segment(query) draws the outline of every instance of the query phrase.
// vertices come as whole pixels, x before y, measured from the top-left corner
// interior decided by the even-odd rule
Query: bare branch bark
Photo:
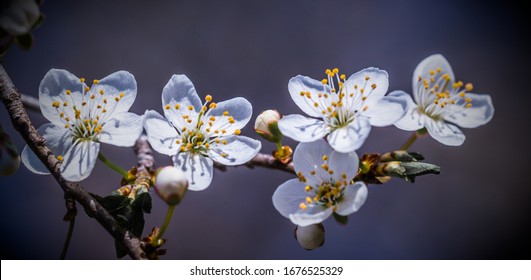
[[[272,169],[276,169],[291,173],[295,173],[293,163],[285,164],[282,163],[276,159],[272,156],[267,154],[259,153],[250,161],[245,165],[249,167],[249,168],[253,168],[256,166],[268,168]]]
[[[77,183],[69,182],[63,179],[60,174],[60,163],[45,144],[45,141],[36,131],[29,118],[22,102],[20,93],[17,91],[2,65],[0,65],[0,98],[4,104],[9,114],[14,127],[20,134],[28,145],[32,150],[46,166],[67,196],[73,197],[76,201],[80,203],[88,214],[93,217],[119,242],[121,242],[128,251],[129,256],[134,259],[145,259],[145,255],[141,247],[141,241],[137,238],[133,237],[128,231],[124,230],[114,218],[95,199]]]

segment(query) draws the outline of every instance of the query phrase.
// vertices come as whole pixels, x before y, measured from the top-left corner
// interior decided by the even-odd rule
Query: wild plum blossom
[[[142,117],[128,111],[136,97],[137,86],[133,75],[125,71],[115,72],[100,80],[94,80],[90,89],[85,83],[85,79],[77,77],[68,71],[59,69],[53,69],[48,72],[40,83],[39,92],[39,102],[42,113],[50,122],[41,126],[37,130],[44,138],[48,146],[62,164],[60,170],[62,176],[67,180],[76,182],[84,179],[90,175],[99,153],[100,143],[105,143],[117,146],[129,147],[133,145],[142,132]],[[42,174],[49,174],[49,172],[27,145],[22,151],[21,158],[26,167],[35,173]]]
[[[347,153],[340,153],[333,150],[323,139],[308,143],[300,143],[295,150],[293,162],[298,179],[291,179],[279,186],[274,193],[272,198],[274,206],[284,217],[288,218],[295,224],[303,227],[322,222],[335,212],[342,216],[346,216],[359,210],[366,200],[368,192],[365,182],[352,182],[358,171],[359,159],[355,152]]]
[[[457,126],[465,128],[474,128],[486,124],[492,119],[494,112],[492,101],[490,95],[471,93],[473,86],[469,83],[465,84],[461,81],[457,81],[449,63],[442,55],[436,54],[428,57],[418,64],[414,72],[412,83],[414,100],[407,94],[408,110],[402,119],[395,123],[396,127],[409,131],[414,131],[425,128],[434,139],[446,145],[453,146],[459,146],[464,142],[465,136]],[[404,91],[396,91],[391,94],[404,94]]]
[[[146,111],[144,124],[148,137],[148,141],[157,152],[171,156],[175,166],[181,168],[189,182],[189,190],[199,191],[207,188],[212,181],[213,169],[213,161],[226,165],[238,165],[247,162],[257,154],[261,147],[261,142],[244,136],[239,136],[241,130],[250,120],[252,113],[252,106],[245,98],[239,97],[218,103],[212,102],[212,96],[206,95],[204,104],[197,94],[194,86],[186,75],[173,75],[163,90],[162,98],[164,117],[155,111]]]
[[[352,75],[348,79],[336,69],[325,71],[328,78],[318,81],[305,76],[296,76],[289,81],[288,88],[293,101],[311,118],[296,114],[286,116],[279,121],[279,127],[283,134],[299,142],[311,142],[326,136],[326,138],[335,151],[347,153],[358,150],[368,136],[372,126],[386,126],[392,124],[404,115],[407,103],[402,93],[385,96],[388,88],[388,72],[374,68],[367,68]],[[334,80],[338,83],[336,87]]]

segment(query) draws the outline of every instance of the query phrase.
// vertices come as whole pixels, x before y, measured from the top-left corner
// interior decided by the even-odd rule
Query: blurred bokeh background
[[[213,184],[203,192],[189,192],[183,203],[178,206],[166,235],[168,259],[531,259],[531,187],[526,180],[529,173],[529,64],[529,32],[524,28],[528,14],[524,7],[502,1],[297,1],[46,1],[42,9],[48,18],[34,33],[36,43],[31,51],[25,52],[13,47],[5,58],[3,65],[20,92],[37,97],[40,80],[50,68],[64,68],[90,81],[123,69],[135,75],[138,85],[138,97],[131,111],[141,114],[148,108],[161,112],[161,90],[173,73],[184,73],[193,81],[200,96],[211,94],[218,101],[238,96],[246,97],[254,105],[253,120],[263,110],[277,108],[282,114],[301,113],[288,94],[287,81],[299,73],[321,79],[326,68],[337,67],[348,75],[370,65],[387,70],[390,76],[390,90],[401,89],[411,92],[411,75],[417,63],[430,54],[441,53],[449,60],[458,79],[475,84],[475,92],[491,94],[496,111],[493,120],[486,126],[464,131],[468,138],[461,147],[446,147],[427,137],[416,142],[411,149],[425,155],[429,161],[442,166],[442,174],[420,177],[414,185],[397,179],[382,186],[370,186],[368,200],[359,212],[351,216],[348,226],[341,226],[331,219],[325,222],[326,241],[323,247],[314,251],[303,251],[293,237],[294,226],[274,209],[270,198],[276,187],[293,176],[280,171],[240,167],[224,172],[215,171]],[[61,220],[65,212],[63,193],[51,176],[34,175],[22,166],[13,177],[0,177],[0,251],[2,259],[54,259],[58,257],[69,225]],[[115,255],[112,237],[95,221],[80,210],[67,259],[114,259]],[[411,134],[392,127],[374,128],[359,154],[397,149]],[[81,184],[89,191],[105,196],[119,186],[119,177],[98,162],[91,177]],[[135,164],[133,149],[102,146],[107,157],[126,168]],[[155,195],[152,214],[147,215],[146,232],[163,221],[167,206]],[[5,109],[0,108],[0,122],[22,151],[24,143],[12,127]],[[38,112],[29,112],[34,124],[39,126],[47,122]],[[170,164],[170,157],[156,155],[158,166]],[[256,137],[251,124],[242,131],[244,135]],[[270,153],[274,145],[263,142],[263,152]]]

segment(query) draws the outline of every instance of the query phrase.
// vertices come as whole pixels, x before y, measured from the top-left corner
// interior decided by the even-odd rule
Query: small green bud
[[[275,110],[266,110],[259,115],[256,119],[254,128],[257,133],[265,139],[270,142],[275,143],[279,143],[282,139],[283,136],[281,132],[278,127],[278,122],[281,118],[280,114]]]
[[[295,237],[301,247],[307,250],[312,250],[316,249],[320,247],[324,244],[325,238],[325,229],[322,223],[317,224],[313,224],[305,227],[299,226],[295,230]]]
[[[167,166],[160,169],[155,176],[155,188],[156,192],[167,204],[172,205],[177,205],[183,198],[187,190],[188,186],[188,181],[183,171],[180,169],[173,166]]]
[[[376,167],[375,174],[379,176],[390,176],[402,178],[407,181],[414,182],[416,177],[428,174],[440,174],[440,167],[432,164],[420,162],[406,162],[393,161],[381,163]]]

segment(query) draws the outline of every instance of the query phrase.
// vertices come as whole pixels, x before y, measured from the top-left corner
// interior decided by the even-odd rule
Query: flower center
[[[212,95],[207,95],[203,104],[196,118],[187,114],[186,112],[196,112],[194,105],[189,105],[185,108],[181,108],[181,105],[177,103],[171,105],[169,104],[165,105],[165,110],[175,109],[183,120],[183,126],[180,128],[178,124],[174,124],[182,139],[175,140],[177,144],[181,144],[180,152],[187,152],[206,156],[213,143],[218,144],[227,145],[227,140],[223,139],[233,134],[238,135],[241,133],[240,129],[236,129],[232,131],[228,129],[236,122],[233,116],[230,116],[228,111],[221,112],[221,116],[213,116],[209,114],[209,111],[217,108],[217,104],[212,101]],[[221,156],[227,156],[222,153]]]
[[[210,146],[209,140],[207,135],[203,134],[202,129],[195,129],[188,132],[184,132],[181,136],[181,141],[177,140],[177,144],[182,144],[180,150],[182,152],[189,152],[194,154],[198,154],[205,155],[208,150]]]
[[[377,87],[376,83],[371,83],[369,76],[366,76],[361,84],[355,84],[348,88],[345,84],[346,78],[346,74],[339,74],[338,67],[332,70],[328,69],[325,72],[328,77],[321,81],[323,88],[323,92],[312,93],[308,91],[301,91],[299,95],[304,96],[307,103],[314,108],[317,113],[321,115],[324,121],[330,126],[331,130],[339,129],[348,125],[354,121],[361,111],[365,111],[369,108],[365,103],[368,97]]]
[[[436,120],[442,118],[446,115],[472,107],[472,99],[465,94],[473,90],[473,85],[470,83],[465,84],[461,81],[453,82],[449,74],[442,71],[440,67],[429,71],[429,77],[425,77],[419,76],[417,81],[418,103],[418,111]]]
[[[327,208],[334,207],[334,211],[335,211],[344,194],[345,188],[348,184],[346,172],[341,174],[341,179],[337,180],[331,177],[336,172],[328,166],[328,156],[324,154],[322,158],[323,162],[320,167],[315,167],[315,169],[310,172],[310,176],[318,177],[318,180],[313,180],[321,183],[313,185],[306,185],[305,190],[308,194],[304,201],[299,204],[299,207],[304,210],[309,206],[313,204],[323,206]],[[297,174],[299,181],[306,183],[307,181],[304,175],[300,171]]]
[[[82,141],[97,141],[98,136],[101,132],[106,119],[109,114],[112,114],[117,104],[125,95],[122,91],[118,95],[108,96],[102,88],[97,92],[92,92],[89,96],[90,87],[85,87],[81,93],[74,93],[69,89],[64,90],[60,95],[62,101],[54,101],[51,105],[56,109],[57,113],[65,128],[70,130],[73,138],[73,142]],[[93,87],[100,82],[97,80],[93,80]],[[85,78],[80,78],[80,82],[85,83]]]

